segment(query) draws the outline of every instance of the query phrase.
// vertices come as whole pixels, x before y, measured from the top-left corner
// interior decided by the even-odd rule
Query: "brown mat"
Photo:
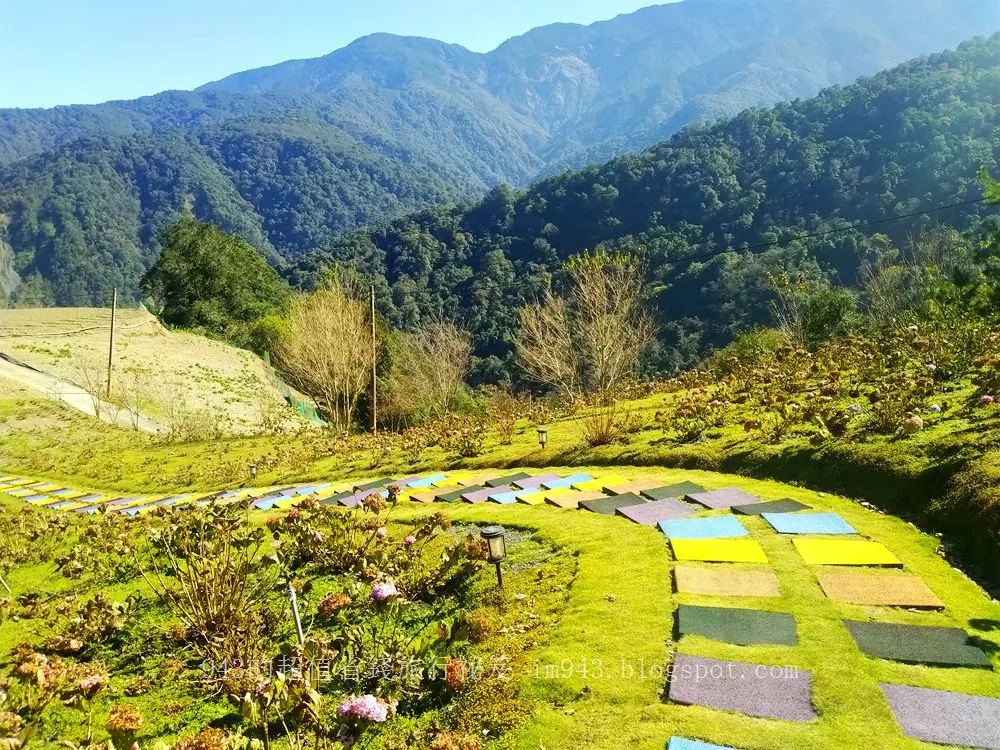
[[[690,566],[678,565],[673,569],[677,593],[717,596],[736,596],[773,598],[781,596],[777,576],[771,571],[752,571],[727,568],[714,568],[710,569]]]
[[[836,573],[824,573],[819,575],[819,582],[828,599],[845,603],[876,606],[889,606],[934,609],[941,609],[945,606],[920,578],[912,576],[885,576]]]
[[[595,491],[582,492],[574,491],[570,494],[551,496],[545,496],[545,502],[554,506],[565,509],[578,509],[580,501],[586,501],[595,500],[606,497],[603,492]]]
[[[410,499],[417,502],[428,503],[434,503],[436,496],[444,492],[450,492],[464,489],[456,485],[449,485],[444,487],[431,489],[411,494]]]

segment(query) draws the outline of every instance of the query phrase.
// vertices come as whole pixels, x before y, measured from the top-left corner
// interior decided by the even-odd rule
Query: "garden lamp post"
[[[546,446],[548,438],[547,429],[545,428],[537,428],[538,439],[541,447],[544,450]]]
[[[488,550],[488,562],[495,565],[497,573],[498,585],[502,590],[503,586],[503,578],[501,564],[506,558],[506,552],[505,529],[500,526],[491,526],[484,528],[481,532],[481,537],[487,542]]]

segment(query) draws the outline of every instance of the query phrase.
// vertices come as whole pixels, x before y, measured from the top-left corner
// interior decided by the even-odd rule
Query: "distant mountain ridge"
[[[684,0],[589,25],[557,24],[532,30],[485,54],[433,40],[376,33],[321,58],[288,62],[233,75],[190,92],[167,92],[131,101],[40,110],[0,110],[0,236],[20,283],[12,298],[17,304],[104,304],[115,286],[134,299],[140,275],[156,256],[156,233],[189,201],[197,215],[245,237],[278,264],[329,246],[347,231],[419,208],[477,196],[496,183],[526,184],[536,177],[641,149],[665,139],[685,125],[757,106],[811,95],[822,89],[1000,28],[1000,2],[982,0]]]

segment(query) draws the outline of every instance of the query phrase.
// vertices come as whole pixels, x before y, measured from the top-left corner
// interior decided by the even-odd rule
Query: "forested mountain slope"
[[[833,88],[810,100],[749,111],[713,126],[688,129],[644,153],[541,181],[522,193],[498,187],[476,206],[422,212],[374,229],[354,233],[299,268],[299,283],[314,283],[324,269],[337,264],[356,266],[376,280],[381,307],[397,326],[413,324],[422,313],[439,312],[462,319],[475,335],[480,378],[498,377],[509,354],[517,308],[547,282],[549,276],[570,254],[597,247],[641,249],[648,265],[650,288],[665,326],[654,366],[668,368],[689,360],[704,348],[728,342],[737,330],[768,319],[769,274],[785,270],[818,271],[842,283],[853,284],[860,261],[876,248],[869,235],[885,231],[902,244],[915,221],[898,221],[862,230],[798,239],[801,235],[928,210],[980,197],[975,174],[982,164],[995,169],[1000,157],[1000,37],[966,43],[957,51],[923,58],[844,88]],[[926,216],[926,220],[969,227],[985,208],[975,204]],[[740,252],[739,248],[773,242],[775,246]],[[692,262],[673,262],[691,256],[703,256]]]
[[[129,102],[35,110],[0,110],[0,304],[103,304],[115,286],[134,300],[139,277],[158,252],[155,235],[189,201],[196,215],[242,235],[277,263],[329,248],[346,231],[420,208],[478,196],[497,183],[527,184],[534,176],[646,146],[667,137],[689,122],[736,112],[748,106],[808,95],[915,55],[947,47],[975,33],[1000,28],[1000,5],[991,0],[687,0],[587,26],[560,24],[535,29],[484,55],[429,39],[372,35],[320,59],[290,62],[229,77],[192,92],[169,92]]]

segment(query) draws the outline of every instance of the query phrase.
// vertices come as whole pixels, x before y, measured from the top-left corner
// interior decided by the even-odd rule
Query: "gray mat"
[[[732,511],[739,514],[748,515],[759,515],[763,513],[787,513],[805,510],[810,510],[811,506],[806,505],[797,501],[790,499],[782,499],[780,500],[754,503],[747,505],[732,506]]]
[[[678,654],[672,666],[668,698],[678,703],[731,711],[751,716],[805,722],[814,720],[817,716],[811,705],[811,671],[786,667],[774,667]]]
[[[1000,749],[1000,699],[908,686],[880,683],[880,687],[888,702],[896,720],[905,735],[911,738],[941,744],[968,746],[995,750]]]
[[[735,487],[731,487],[713,491],[687,494],[685,499],[702,505],[708,508],[717,510],[728,509],[738,505],[748,505],[762,502],[760,498]]]
[[[676,484],[663,486],[642,490],[641,494],[650,499],[656,501],[671,498],[680,498],[692,493],[700,493],[705,491],[703,487],[691,482],[682,482]]]
[[[627,493],[625,494],[591,500],[584,500],[579,503],[579,507],[592,512],[605,515],[615,515],[618,509],[628,506],[646,504],[645,499],[633,493]]]

